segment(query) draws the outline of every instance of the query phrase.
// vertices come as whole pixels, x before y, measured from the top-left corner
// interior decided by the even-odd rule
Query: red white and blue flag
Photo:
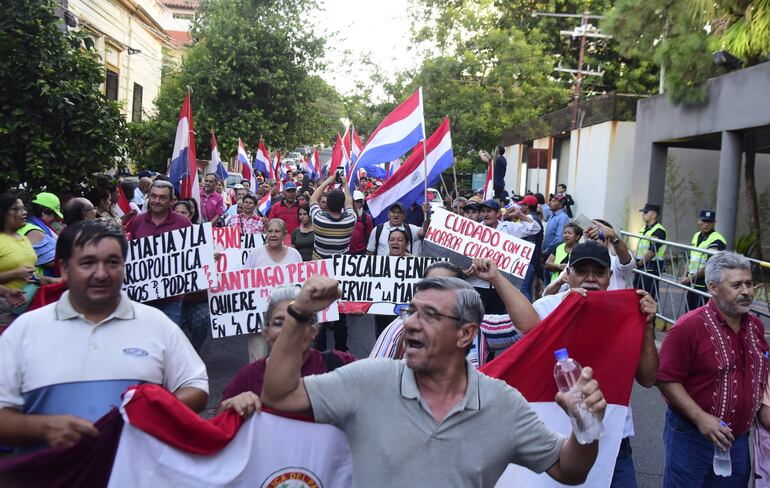
[[[191,107],[190,94],[187,93],[184,100],[176,133],[174,147],[168,173],[169,179],[174,186],[179,198],[195,198],[200,206],[200,189],[198,180],[193,122]]]
[[[250,181],[250,191],[256,191],[256,179],[253,168],[250,163],[250,159],[240,138],[238,140],[237,160],[241,163],[241,174],[244,179]]]
[[[585,297],[575,294],[568,295],[560,306],[531,331],[501,355],[479,369],[489,376],[499,378],[519,390],[542,421],[551,429],[567,436],[572,432],[570,420],[554,400],[557,390],[553,375],[555,361],[553,351],[567,347],[570,356],[584,366],[590,366],[608,404],[604,418],[604,432],[600,439],[598,456],[583,487],[609,487],[622,438],[637,366],[640,355],[646,319],[639,310],[639,298],[634,289],[605,292],[591,292]],[[561,485],[544,473],[538,474],[516,465],[510,465],[496,486],[556,487]]]
[[[255,158],[254,167],[255,170],[261,172],[264,177],[269,179],[273,179],[273,173],[271,170],[271,163],[268,151],[267,150],[262,141],[260,141],[256,156]]]
[[[303,168],[308,175],[313,179],[318,179],[320,175],[317,169],[317,165],[315,161],[315,153],[311,155],[310,160],[308,160],[303,155]]]
[[[422,148],[418,147],[401,166],[398,171],[390,178],[373,194],[369,197],[367,202],[375,224],[383,223],[387,218],[387,210],[393,203],[400,202],[406,209],[416,202],[421,203],[424,195],[426,169],[425,168]],[[454,161],[449,119],[445,118],[441,125],[426,141],[427,163],[427,180],[429,185],[440,177],[441,173],[452,166]]]
[[[342,141],[340,136],[338,132],[333,149],[329,168],[328,173],[329,176],[335,173],[340,166],[344,168],[348,161],[346,155]]]
[[[398,159],[397,160],[391,161],[388,168],[385,179],[386,180],[392,177],[400,167],[401,165],[401,161],[402,160]]]
[[[258,210],[262,216],[267,217],[269,213],[272,204],[271,195],[269,191],[260,201],[258,206]]]
[[[425,139],[425,128],[423,108],[422,88],[420,88],[387,116],[371,134],[357,159],[353,163],[349,174],[355,174],[360,169],[364,169],[371,174],[370,167],[375,165],[392,161],[404,155],[421,140]]]
[[[211,167],[209,172],[213,172],[217,174],[223,181],[227,181],[228,176],[228,172],[221,160],[218,149],[217,143],[215,137],[214,131],[212,129],[211,150],[211,161],[210,165]]]

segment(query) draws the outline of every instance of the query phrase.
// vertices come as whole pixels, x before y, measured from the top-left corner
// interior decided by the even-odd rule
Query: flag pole
[[[456,159],[455,157],[452,166],[454,181],[454,198],[458,198],[459,196],[458,186],[456,168]]]
[[[424,105],[423,108],[423,137],[422,141],[423,155],[424,186],[424,202],[428,202],[428,181],[427,160],[426,137],[425,125],[424,112]],[[423,105],[423,98],[422,87],[419,88],[420,104]]]

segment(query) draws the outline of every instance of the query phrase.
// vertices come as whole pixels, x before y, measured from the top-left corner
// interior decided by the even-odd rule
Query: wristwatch
[[[297,311],[293,306],[296,301],[291,301],[287,307],[287,313],[297,321],[303,323],[307,323],[311,321],[313,317],[313,314],[303,314]]]

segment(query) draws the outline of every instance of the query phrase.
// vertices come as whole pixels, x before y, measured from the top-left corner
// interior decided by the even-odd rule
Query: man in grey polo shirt
[[[262,394],[262,405],[286,412],[313,414],[318,422],[333,424],[346,433],[353,459],[354,478],[358,486],[493,486],[509,463],[516,463],[537,472],[545,472],[561,483],[576,484],[584,481],[597,455],[598,442],[581,446],[572,434],[567,440],[551,431],[540,421],[519,392],[502,382],[479,373],[465,361],[465,355],[475,336],[484,312],[478,293],[464,281],[454,278],[428,278],[417,284],[405,324],[406,360],[372,359],[358,361],[327,374],[301,378],[303,343],[310,318],[339,297],[338,283],[333,279],[317,276],[306,281],[297,299],[288,306],[287,318],[267,364]],[[585,368],[581,380],[588,408],[603,418],[606,403],[589,368]],[[559,393],[556,400],[565,408],[569,398]]]

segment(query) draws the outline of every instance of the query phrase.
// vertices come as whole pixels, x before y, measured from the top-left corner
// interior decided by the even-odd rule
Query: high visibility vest
[[[709,254],[696,251],[691,251],[688,272],[690,275],[694,275],[699,271],[704,268],[710,256]],[[722,241],[726,245],[726,239],[716,231],[712,231],[707,238],[698,245],[698,238],[701,232],[696,232],[693,236],[691,242],[692,246],[707,250],[714,242]]]
[[[561,264],[568,258],[569,254],[566,250],[566,243],[562,243],[554,250],[554,264]],[[560,272],[552,272],[551,281],[555,281],[559,276]]]
[[[651,242],[645,239],[640,239],[637,247],[637,251],[636,255],[637,259],[642,258],[647,253],[651,246]],[[642,229],[640,230],[640,234],[646,236],[650,236],[659,229],[662,229],[665,233],[666,229],[659,223],[657,223],[646,232]],[[653,259],[663,260],[665,257],[665,253],[666,245],[658,245],[657,252]]]

